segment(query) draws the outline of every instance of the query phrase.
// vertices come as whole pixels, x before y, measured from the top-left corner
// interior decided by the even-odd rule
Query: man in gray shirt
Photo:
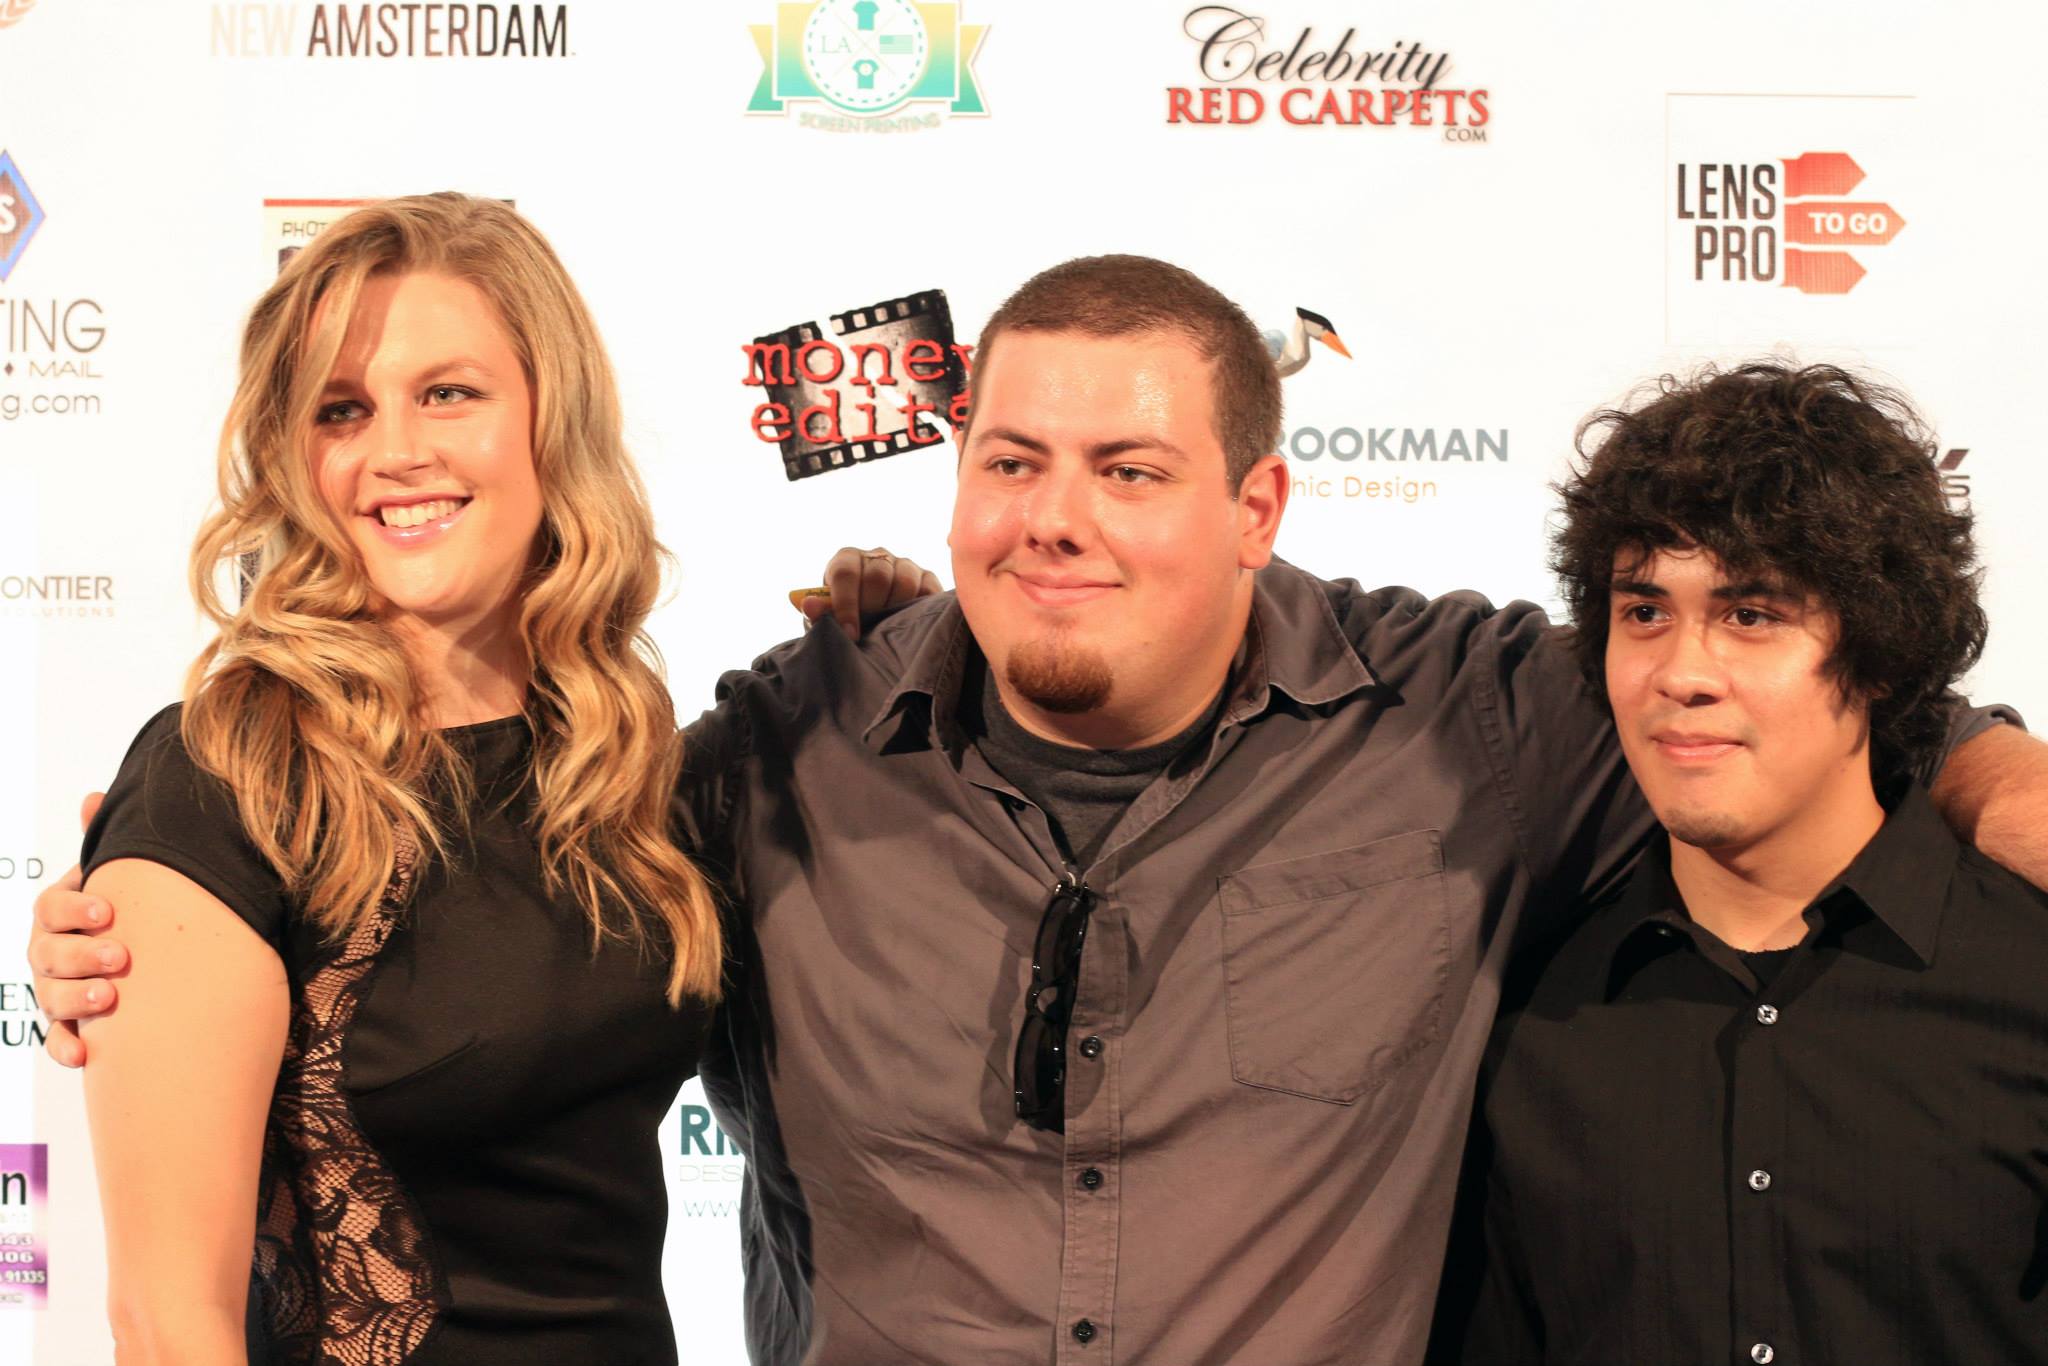
[[[1028,281],[982,332],[951,536],[957,591],[906,609],[857,642],[828,625],[722,680],[718,707],[696,725],[680,807],[738,904],[731,992],[703,1072],[716,1109],[751,1157],[744,1223],[750,1344],[759,1363],[1159,1362],[1310,1366],[1419,1360],[1428,1328],[1474,1075],[1513,940],[1536,918],[1595,896],[1621,874],[1653,827],[1601,707],[1538,608],[1321,581],[1270,556],[1287,495],[1277,379],[1255,329],[1238,309],[1185,271],[1138,257],[1073,261]],[[1943,793],[1987,849],[2024,864],[2007,837],[2041,810],[2041,746],[2003,726],[1958,748]],[[83,922],[54,891],[38,909],[51,927]]]

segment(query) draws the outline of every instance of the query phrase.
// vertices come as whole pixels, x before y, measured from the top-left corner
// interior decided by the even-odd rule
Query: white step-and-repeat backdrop
[[[680,573],[655,625],[682,711],[707,705],[714,679],[796,628],[785,599],[841,543],[886,544],[945,572],[952,447],[915,447],[879,460],[783,449],[755,432],[756,409],[793,396],[750,383],[745,343],[804,323],[843,345],[835,317],[903,298],[928,334],[945,308],[964,341],[1015,283],[1060,258],[1115,250],[1154,254],[1197,270],[1283,336],[1304,307],[1333,322],[1352,358],[1322,348],[1287,383],[1286,451],[1296,479],[1281,551],[1321,574],[1545,600],[1548,494],[1580,416],[1658,371],[1767,352],[1871,368],[1915,395],[1937,428],[1949,496],[1977,512],[1994,635],[1971,692],[2044,711],[2048,478],[2034,445],[2044,386],[2042,10],[2007,4],[1242,0],[1230,5],[1002,0],[570,0],[541,4],[0,0],[0,1026],[0,1362],[108,1364],[100,1226],[78,1080],[41,1059],[41,1024],[19,954],[33,889],[74,860],[77,798],[107,781],[140,721],[173,696],[202,636],[183,581],[186,550],[208,500],[241,315],[284,256],[361,198],[450,187],[510,199],[553,240],[593,306],[621,374],[631,435]],[[672,1188],[666,1279],[691,1361],[741,1362],[735,1207],[742,1165],[691,1087],[662,1130]],[[866,421],[841,387],[849,444]]]

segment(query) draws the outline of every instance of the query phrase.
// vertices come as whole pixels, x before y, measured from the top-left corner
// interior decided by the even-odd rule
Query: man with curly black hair
[[[1835,367],[1761,363],[1664,383],[1652,401],[1588,419],[1554,551],[1585,673],[1607,696],[1630,768],[1667,833],[1614,903],[1594,912],[1510,987],[1486,1061],[1435,1355],[1470,1362],[2048,1361],[2048,1144],[2047,898],[1952,836],[1910,775],[1945,733],[1951,686],[1985,641],[1968,516],[1946,507],[1923,426],[1900,397]]]

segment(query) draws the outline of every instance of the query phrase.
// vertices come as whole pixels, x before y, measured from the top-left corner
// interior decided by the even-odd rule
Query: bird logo
[[[1350,360],[1351,354],[1339,337],[1333,325],[1326,317],[1305,308],[1298,308],[1291,336],[1283,337],[1277,330],[1267,330],[1261,335],[1274,357],[1279,375],[1284,378],[1304,369],[1311,357],[1310,340],[1321,341],[1339,354]]]

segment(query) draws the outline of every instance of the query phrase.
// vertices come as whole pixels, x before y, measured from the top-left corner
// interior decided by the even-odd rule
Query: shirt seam
[[[1525,813],[1518,785],[1515,780],[1500,712],[1499,682],[1495,668],[1483,668],[1478,671],[1473,704],[1487,752],[1490,767],[1514,834],[1517,855],[1534,891],[1542,886],[1528,838]],[[1496,640],[1482,645],[1482,650],[1490,647],[1497,656],[1501,647]]]
[[[132,836],[116,840],[103,840],[94,850],[82,875],[87,879],[110,862],[131,858],[154,863],[189,879],[215,898],[281,954],[290,908],[284,907],[271,930],[258,929],[256,922],[263,902],[281,898],[282,887],[263,892],[241,882],[172,843],[145,836]],[[224,889],[236,899],[220,895]]]

